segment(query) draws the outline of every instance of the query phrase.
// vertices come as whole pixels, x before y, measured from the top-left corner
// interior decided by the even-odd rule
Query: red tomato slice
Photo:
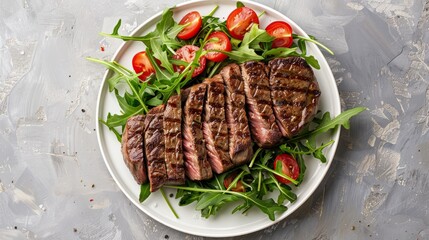
[[[208,42],[204,47],[205,50],[217,50],[226,51],[228,52],[232,50],[232,46],[229,38],[225,33],[218,31],[220,32],[215,32],[211,33],[208,37]],[[209,52],[205,55],[207,59],[215,62],[220,62],[226,59],[228,56],[220,52]]]
[[[231,12],[227,19],[226,25],[228,30],[232,37],[242,40],[244,36],[245,33],[250,30],[252,24],[259,24],[259,19],[256,13],[252,9],[245,7],[240,7]]]
[[[295,180],[299,177],[300,170],[297,162],[291,155],[287,154],[280,154],[275,158],[274,163],[274,169],[278,168],[277,167],[278,162],[282,162],[282,172],[283,174],[288,176]],[[284,178],[277,175],[275,175],[275,178],[280,182],[285,184],[289,184],[291,182],[290,181]]]
[[[145,51],[140,52],[136,53],[132,60],[132,64],[133,68],[136,73],[142,73],[139,77],[141,81],[145,81],[151,74],[155,73],[155,70],[152,65]]]
[[[224,185],[227,190],[228,188],[233,181],[238,175],[238,172],[233,172],[226,177],[225,177],[224,181]],[[243,185],[241,180],[239,180],[236,184],[236,186],[231,188],[230,190],[236,192],[245,192],[245,189]]]
[[[199,50],[199,47],[191,45],[185,45],[176,51],[176,54],[172,56],[175,59],[184,61],[189,63],[193,61],[195,57],[195,52]],[[194,71],[191,77],[195,77],[203,72],[205,68],[206,64],[206,58],[205,56],[201,56],[199,60],[199,65]],[[184,70],[185,66],[174,65],[174,68],[176,72],[180,72]]]
[[[276,38],[275,39],[272,44],[272,47],[275,48],[282,47],[289,48],[293,43],[292,31],[292,27],[287,23],[282,21],[275,21],[268,25],[266,28],[267,33],[272,36]]]
[[[187,14],[183,17],[179,23],[181,25],[190,24],[182,30],[177,36],[179,38],[185,40],[189,39],[197,35],[202,26],[202,19],[200,14],[196,11],[192,11]]]

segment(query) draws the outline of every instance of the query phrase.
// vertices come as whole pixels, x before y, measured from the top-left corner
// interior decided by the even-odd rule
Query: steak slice
[[[282,138],[282,133],[277,125],[273,110],[272,101],[271,102],[269,79],[267,75],[267,70],[266,65],[262,62],[251,61],[241,64],[241,70],[244,82],[244,87],[251,131],[253,140],[256,142],[259,147],[269,148],[279,144]]]
[[[221,73],[226,89],[226,117],[229,135],[229,152],[232,162],[236,165],[240,165],[249,161],[253,154],[252,144],[245,107],[245,99],[244,84],[238,64],[229,64],[222,69]]]
[[[222,78],[219,74],[204,81],[207,85],[206,101],[205,102],[204,113],[203,132],[206,145],[207,157],[213,171],[219,174],[228,170],[234,166],[230,159],[228,144],[228,131],[225,114],[225,99],[224,94],[225,90]]]
[[[153,192],[157,190],[165,183],[167,179],[167,175],[165,163],[165,146],[163,126],[163,117],[164,113],[165,105],[161,105],[151,109],[146,115],[144,132],[145,144],[145,151],[148,168],[148,176],[150,184],[150,191]]]
[[[184,117],[182,129],[183,129],[183,150],[185,158],[185,167],[188,178],[192,180],[204,180],[209,179],[213,176],[212,170],[206,156],[205,141],[204,141],[202,125],[202,118],[203,106],[206,93],[206,84],[198,84],[190,87],[190,91],[185,103],[184,112]]]
[[[144,159],[144,149],[143,139],[144,125],[145,115],[137,115],[132,117],[127,120],[124,131],[122,135],[122,141],[121,145],[123,157],[126,164],[137,183],[140,185],[147,182],[147,171]]]
[[[182,148],[182,141],[181,120],[182,116],[181,99],[181,95],[176,95],[171,97],[170,97],[166,105],[164,113],[163,125],[165,142],[165,161],[167,176],[167,182],[165,183],[171,184],[180,185],[185,183],[185,173],[183,157]]]
[[[303,127],[307,123],[312,120],[316,112],[320,95],[320,91],[312,69],[303,58],[297,57],[289,57],[285,58],[278,58],[270,61],[268,65],[270,69],[270,85],[274,111],[278,125],[284,137],[290,138],[298,133]]]

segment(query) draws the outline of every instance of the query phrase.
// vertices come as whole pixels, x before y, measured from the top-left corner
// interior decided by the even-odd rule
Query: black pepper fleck
[[[164,237],[165,239],[169,239],[169,235],[165,235]]]
[[[15,231],[17,228],[17,226],[14,226]]]
[[[77,228],[73,228],[73,232],[77,232]]]
[[[95,186],[95,184],[91,184],[93,185],[90,187],[94,188]]]
[[[86,111],[85,109],[81,109],[81,110],[84,114]]]
[[[171,197],[169,198],[171,198],[175,195],[171,193],[169,196]]]
[[[72,75],[67,76],[70,78],[71,76]]]

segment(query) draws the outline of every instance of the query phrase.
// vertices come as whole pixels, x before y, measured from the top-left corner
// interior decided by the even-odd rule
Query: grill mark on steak
[[[207,153],[207,158],[210,163],[212,170],[218,174],[222,173],[232,168],[234,165],[231,161],[228,151],[228,130],[225,113],[225,99],[224,95],[225,89],[220,75],[217,75],[212,78],[207,79],[203,82],[207,84],[207,89],[204,115],[203,130]]]
[[[257,83],[251,82],[253,83],[249,83],[249,88],[252,89],[256,89],[261,90],[270,91],[270,90],[269,86],[261,85]]]
[[[229,154],[232,162],[236,165],[240,165],[249,161],[253,155],[252,142],[250,136],[250,132],[248,124],[247,115],[245,109],[245,101],[244,84],[238,64],[230,64],[222,69],[220,73],[223,79],[226,93],[225,97],[226,107],[226,115],[229,137]]]
[[[274,101],[274,105],[277,106],[282,106],[287,105],[292,106],[305,107],[307,105],[307,101],[291,101],[285,100],[282,100],[278,101]]]
[[[261,62],[252,61],[241,64],[241,70],[244,82],[244,88],[246,95],[246,100],[251,131],[253,139],[258,146],[267,148],[275,146],[279,144],[282,138],[282,135],[278,126],[274,115],[269,84],[269,80],[266,65]]]
[[[314,80],[311,77],[307,76],[303,76],[291,74],[284,72],[277,72],[271,75],[272,76],[278,78],[286,78],[290,79],[294,78],[295,79],[299,79],[303,81],[311,82]]]
[[[151,109],[147,114],[145,120],[144,125],[145,153],[147,162],[148,170],[148,176],[150,184],[150,191],[153,192],[157,190],[165,183],[167,179],[167,175],[165,161],[164,133],[163,126],[163,118],[165,107],[165,105],[161,105]]]
[[[268,65],[270,69],[270,76],[271,96],[273,103],[276,119],[283,136],[289,138],[297,134],[303,127],[306,123],[310,122],[317,110],[318,101],[320,96],[320,91],[312,70],[305,60],[299,57],[289,57],[285,58],[278,58],[270,61]]]
[[[209,163],[206,157],[205,143],[203,138],[202,119],[203,106],[206,93],[206,84],[201,83],[190,87],[189,94],[185,103],[182,130],[183,128],[183,146],[185,161],[186,174],[190,180],[205,180],[211,178],[213,173]]]
[[[181,119],[170,118],[168,117],[164,117],[164,122],[179,123],[181,123]],[[167,109],[169,105],[170,106],[169,104],[167,107]]]
[[[147,182],[147,173],[146,164],[144,158],[144,148],[143,139],[144,127],[144,123],[145,115],[138,115],[131,117],[127,120],[124,131],[122,137],[121,147],[124,161],[126,164],[137,183],[140,185]]]
[[[181,95],[176,95],[171,97],[167,102],[167,105],[164,114],[164,127],[165,149],[165,160],[167,176],[167,181],[165,182],[169,184],[180,185],[185,183],[184,159],[183,160],[181,128],[182,118]],[[176,167],[178,166],[183,166],[180,168]]]

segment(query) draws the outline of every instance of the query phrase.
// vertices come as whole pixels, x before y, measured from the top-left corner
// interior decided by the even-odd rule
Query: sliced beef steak
[[[124,131],[122,137],[122,152],[124,160],[129,169],[137,183],[140,185],[147,182],[147,173],[146,164],[144,160],[144,146],[143,141],[144,127],[144,123],[145,115],[138,115],[131,117],[127,120]]]
[[[269,61],[270,75],[270,85],[274,111],[278,125],[283,135],[284,136],[289,138],[297,134],[303,127],[307,123],[312,120],[313,116],[317,111],[318,102],[320,95],[320,91],[312,69],[303,58],[297,57],[290,57],[286,58],[279,58]]]
[[[238,64],[229,64],[220,71],[226,88],[226,118],[228,127],[229,139],[229,152],[232,162],[236,165],[240,165],[249,161],[253,154],[252,144],[245,107],[245,99],[244,84]]]
[[[181,99],[181,95],[177,95],[170,97],[165,107],[163,123],[165,143],[165,161],[167,176],[167,183],[170,184],[180,185],[185,183],[185,173],[183,157],[182,148],[182,139],[181,122],[182,116]]]
[[[270,88],[266,65],[262,62],[251,61],[241,64],[241,70],[244,82],[244,87],[251,131],[253,140],[256,142],[259,147],[269,148],[279,144],[282,138],[282,134],[276,122],[276,119],[274,115],[270,93]]]
[[[192,180],[205,180],[211,178],[213,174],[209,163],[206,156],[205,142],[203,137],[202,118],[203,106],[206,93],[206,84],[198,84],[190,87],[190,91],[185,103],[182,129],[183,139],[183,149],[185,160],[186,175]]]
[[[217,75],[212,78],[207,79],[203,82],[207,84],[206,102],[205,100],[204,113],[203,131],[207,152],[207,156],[213,171],[219,174],[224,172],[233,167],[233,163],[231,162],[228,150],[228,131],[225,114],[225,99],[224,94],[225,90],[221,75]]]
[[[145,137],[145,153],[147,162],[148,170],[148,176],[150,184],[150,191],[153,192],[157,190],[165,183],[167,179],[167,175],[165,163],[165,146],[163,126],[163,118],[165,107],[165,105],[161,105],[151,109],[147,114],[145,121]]]

